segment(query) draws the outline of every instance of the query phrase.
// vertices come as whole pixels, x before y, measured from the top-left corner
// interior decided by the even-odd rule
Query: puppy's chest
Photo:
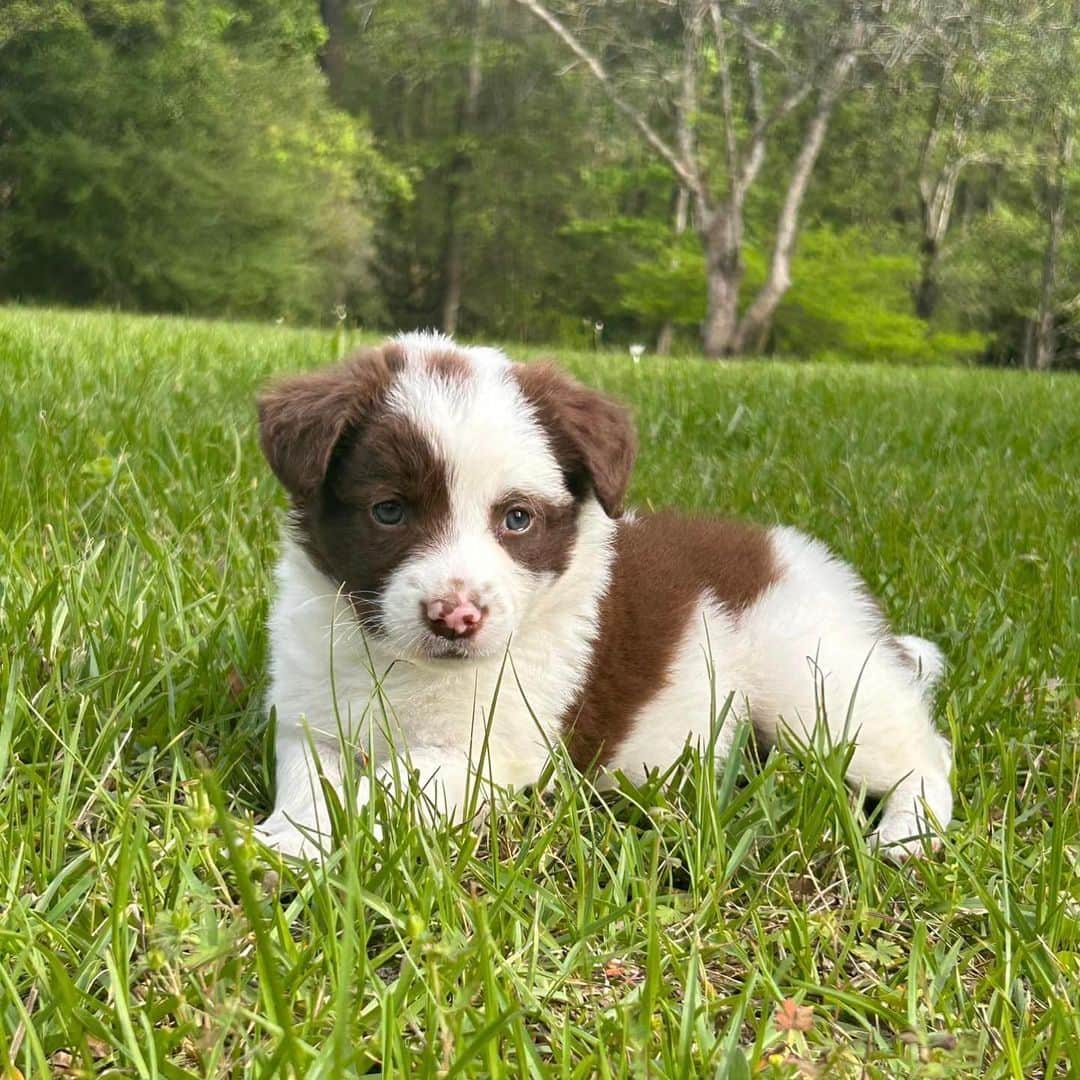
[[[411,742],[476,737],[489,724],[493,737],[542,742],[556,737],[569,709],[579,697],[590,662],[591,642],[583,638],[569,642],[563,634],[532,634],[512,643],[507,653],[478,664],[459,665],[452,661],[422,664],[395,663],[380,686]]]

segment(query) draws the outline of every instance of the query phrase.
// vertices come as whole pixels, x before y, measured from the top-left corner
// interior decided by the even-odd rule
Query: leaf
[[[77,1076],[78,1072],[74,1068],[74,1057],[68,1050],[58,1049],[51,1054],[48,1061],[52,1076]]]
[[[641,981],[641,973],[639,968],[632,964],[628,964],[618,958],[613,958],[605,963],[602,969],[604,976],[609,980],[627,983],[636,983]]]
[[[722,1076],[729,1080],[750,1080],[751,1074],[749,1064],[743,1050],[737,1045],[731,1047],[727,1059],[718,1075]]]
[[[799,1076],[809,1078],[813,1080],[821,1075],[821,1069],[811,1061],[794,1054],[777,1052],[770,1054],[759,1062],[757,1071],[761,1072],[771,1068],[794,1068]]]
[[[957,1046],[957,1038],[953,1033],[949,1032],[933,1033],[928,1040],[928,1046],[935,1049],[939,1049],[949,1051],[955,1050]]]
[[[248,683],[235,665],[231,665],[226,673],[226,686],[229,698],[235,704],[239,704],[244,697],[248,687]]]
[[[95,1036],[88,1034],[85,1037],[86,1044],[89,1051],[95,1061],[109,1057],[113,1051],[112,1047],[106,1042]]]
[[[790,1031],[807,1032],[813,1027],[813,1006],[807,1006],[799,1005],[793,998],[786,998],[777,1008],[774,1013],[773,1019],[778,1031],[785,1032]]]

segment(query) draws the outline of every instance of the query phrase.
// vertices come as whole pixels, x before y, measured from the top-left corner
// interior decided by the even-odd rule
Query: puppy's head
[[[636,448],[632,422],[623,407],[550,366],[512,364],[497,350],[459,347],[437,335],[409,335],[358,355],[339,367],[288,378],[272,386],[259,399],[261,442],[270,465],[291,496],[299,539],[315,563],[349,598],[365,632],[383,639],[398,655],[419,658],[459,658],[499,653],[529,614],[534,601],[557,581],[570,562],[584,509],[595,503],[611,518],[619,515]]]

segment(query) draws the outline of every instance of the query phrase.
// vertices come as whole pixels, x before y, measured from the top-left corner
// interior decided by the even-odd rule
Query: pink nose
[[[430,601],[424,606],[429,629],[438,636],[446,638],[455,638],[470,637],[478,631],[487,612],[459,591],[448,596]]]

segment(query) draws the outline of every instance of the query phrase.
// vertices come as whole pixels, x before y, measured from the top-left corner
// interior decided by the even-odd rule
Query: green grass
[[[478,831],[417,827],[387,808],[383,841],[372,840],[368,815],[347,814],[351,837],[325,871],[309,875],[271,861],[249,841],[251,816],[268,810],[271,753],[260,707],[267,607],[280,495],[257,449],[251,396],[270,372],[329,361],[342,344],[322,332],[0,308],[0,1074],[167,1077],[404,1075],[487,1076],[800,1076],[1030,1076],[1080,1074],[1080,812],[1077,807],[1080,649],[1080,380],[980,371],[675,362],[582,354],[563,358],[578,373],[634,402],[643,439],[632,499],[794,523],[824,538],[861,570],[898,626],[939,640],[952,663],[938,711],[956,746],[957,819],[942,857],[897,870],[870,857],[859,842],[865,814],[841,784],[838,754],[788,751],[757,763],[746,746],[718,775],[691,756],[668,782],[602,801],[560,765],[546,797],[529,794]],[[814,1008],[809,1031],[779,1032],[776,1009],[787,997]]]

